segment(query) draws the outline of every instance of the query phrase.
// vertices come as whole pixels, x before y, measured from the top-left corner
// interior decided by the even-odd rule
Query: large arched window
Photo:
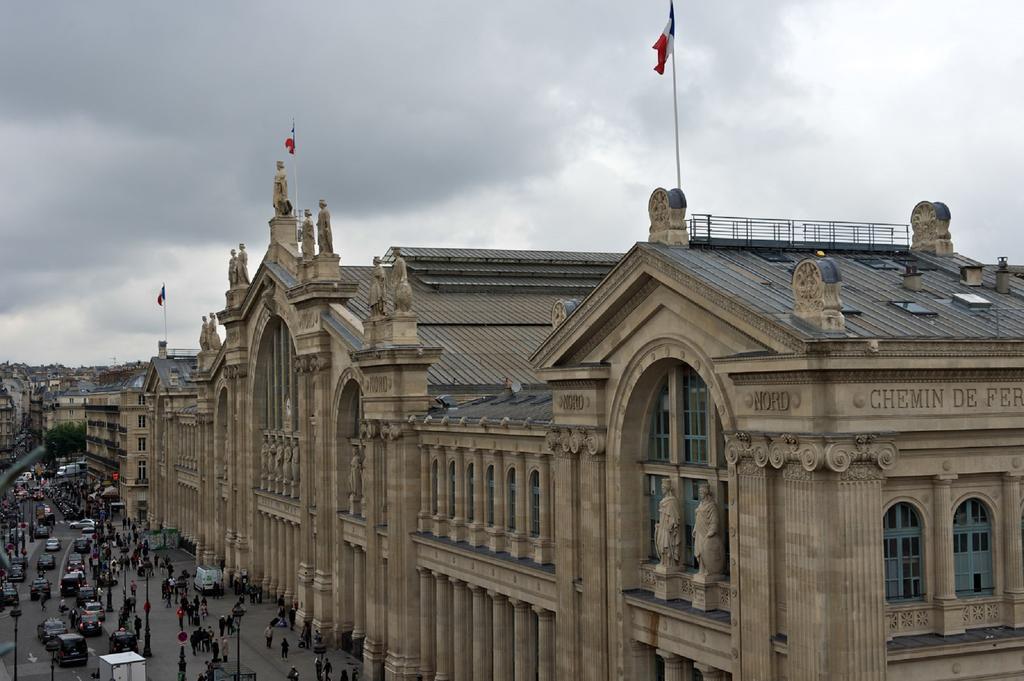
[[[539,537],[540,533],[540,501],[541,493],[539,477],[539,472],[535,470],[530,474],[530,492],[531,496],[530,513],[530,533],[532,537]]]
[[[705,464],[709,461],[709,415],[707,387],[698,373],[687,365],[679,365],[671,370],[658,388],[649,418],[649,433],[647,459],[651,461]],[[677,432],[673,435],[673,421]]]
[[[883,524],[883,540],[885,575],[885,592],[887,600],[919,599],[924,595],[922,561],[921,524],[917,512],[910,504],[903,502],[894,505],[885,513]]]
[[[492,465],[487,467],[486,476],[486,521],[488,526],[494,526],[495,485],[494,472],[494,466]]]
[[[506,493],[507,503],[506,502],[507,511],[506,526],[509,531],[516,531],[516,468],[510,468],[507,475],[507,489]]]
[[[436,459],[432,462],[431,475],[431,511],[433,515],[437,515],[439,506],[438,504],[439,494],[439,477],[438,462]]]
[[[298,420],[298,391],[293,368],[295,352],[289,330],[280,317],[273,317],[264,328],[259,350],[256,401],[262,403],[261,424],[264,429],[292,431],[297,430]]]
[[[470,463],[467,468],[466,477],[466,504],[467,508],[466,513],[468,522],[473,522],[475,519],[475,495],[474,464]]]
[[[448,502],[448,514],[449,518],[455,518],[456,500],[456,465],[454,461],[449,463],[449,479]]]
[[[955,583],[957,596],[963,596],[992,594],[993,585],[991,546],[991,529],[990,516],[987,508],[980,499],[973,498],[965,501],[958,508],[953,519],[953,538]]]

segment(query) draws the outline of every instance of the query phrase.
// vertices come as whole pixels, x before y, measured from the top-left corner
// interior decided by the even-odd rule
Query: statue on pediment
[[[276,170],[273,185],[273,205],[276,217],[285,217],[292,215],[292,205],[289,198],[288,189],[288,183],[285,169],[285,165],[283,161],[276,161]]]
[[[310,260],[314,257],[315,253],[314,224],[313,226],[311,211],[307,208],[304,212],[304,218],[301,227],[301,242],[302,256],[304,260]]]
[[[327,202],[322,199],[319,202],[319,210],[317,218],[317,234],[320,254],[334,254],[331,222],[331,215],[327,207]]]
[[[369,304],[371,312],[371,316],[378,316],[383,317],[386,313],[386,296],[387,276],[383,268],[380,258],[375,256],[373,260],[373,267],[372,280],[369,293]]]
[[[693,537],[694,556],[698,563],[699,568],[698,573],[704,575],[719,575],[723,572],[724,564],[724,551],[720,529],[719,513],[707,483],[701,483],[698,488],[699,505],[696,510]]]
[[[668,569],[678,567],[680,562],[680,532],[681,522],[678,499],[675,494],[673,480],[665,480],[662,487],[663,495],[658,507],[658,521],[655,528],[655,546],[662,566]]]
[[[350,494],[357,499],[362,497],[363,473],[363,467],[362,460],[357,451],[353,451],[350,463],[349,481],[350,489]]]
[[[209,315],[209,321],[207,325],[207,342],[209,350],[219,351],[222,345],[222,342],[217,331],[218,323],[217,317],[215,313],[211,312]]]
[[[394,249],[395,260],[391,271],[392,293],[396,313],[408,313],[412,311],[412,290],[408,280],[407,267],[404,259],[399,248]]]
[[[250,284],[250,280],[247,267],[248,255],[245,249],[245,244],[240,242],[236,262],[236,273],[237,283],[246,285]]]
[[[202,324],[201,333],[199,339],[200,351],[207,351],[210,349],[209,338],[209,332],[207,316],[202,316]]]
[[[228,271],[229,279],[229,288],[235,288],[239,283],[236,249],[231,249],[230,254],[229,267]]]

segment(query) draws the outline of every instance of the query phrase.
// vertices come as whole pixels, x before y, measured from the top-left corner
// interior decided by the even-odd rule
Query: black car
[[[30,596],[31,600],[37,600],[44,594],[49,598],[51,594],[51,585],[49,581],[41,577],[33,580],[30,589]]]
[[[60,592],[61,596],[74,596],[78,593],[81,581],[77,573],[71,573],[63,576],[60,581]]]
[[[85,636],[93,636],[102,634],[102,624],[97,614],[93,613],[86,613],[79,618],[76,626],[79,633]]]
[[[84,665],[88,660],[88,648],[84,638],[80,635],[74,633],[60,634],[57,638],[60,642],[60,646],[57,651],[57,659],[58,665],[62,667],[67,665],[80,663]]]
[[[23,565],[17,564],[13,564],[10,569],[8,577],[9,581],[21,582],[25,581],[25,570]]]
[[[86,602],[92,601],[96,601],[98,597],[96,591],[95,587],[88,585],[83,585],[79,587],[77,594],[77,602],[78,606],[84,606]]]
[[[0,590],[0,605],[17,605],[19,602],[19,596],[16,588],[12,585],[8,583]]]
[[[122,628],[117,631],[112,633],[109,638],[109,653],[111,654],[129,651],[138,653],[138,641],[136,635]]]
[[[50,530],[48,526],[41,524],[36,526],[34,534],[35,538],[49,538],[50,534]]]
[[[47,570],[55,568],[55,556],[51,553],[43,553],[37,561],[37,570]]]
[[[51,639],[63,634],[67,633],[67,628],[64,622],[58,618],[50,618],[37,625],[37,636],[40,642],[44,644]]]
[[[90,550],[91,546],[91,542],[88,538],[79,538],[74,540],[73,547],[73,552],[80,554],[88,554]]]

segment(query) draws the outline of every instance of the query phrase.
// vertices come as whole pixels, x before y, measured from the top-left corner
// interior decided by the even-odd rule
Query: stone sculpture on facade
[[[670,569],[678,567],[680,560],[680,519],[679,504],[674,489],[674,483],[670,480],[666,480],[663,484],[663,496],[658,506],[659,518],[655,530],[655,547],[658,553],[661,566],[665,569]]]
[[[261,486],[265,488],[270,474],[270,465],[271,449],[268,439],[265,435],[260,452],[261,478]]]
[[[273,187],[273,205],[276,217],[283,217],[292,215],[292,205],[289,198],[287,177],[285,170],[285,165],[283,161],[277,161]]]
[[[300,481],[300,472],[299,449],[297,443],[291,447],[290,470],[290,476],[294,485],[298,485]]]
[[[209,350],[219,351],[222,346],[222,342],[217,331],[218,323],[216,313],[210,312],[209,317],[209,321],[207,324],[207,342]]]
[[[845,330],[845,318],[841,310],[842,306],[840,295],[842,282],[837,263],[832,258],[806,258],[795,266],[792,277],[792,290],[794,298],[793,314],[824,331],[838,332]]]
[[[362,460],[357,451],[354,451],[350,461],[349,482],[350,494],[354,499],[358,499],[362,497],[362,481],[363,471]]]
[[[722,573],[724,566],[724,549],[720,532],[720,527],[718,511],[713,497],[707,484],[701,483],[698,489],[699,504],[696,510],[693,537],[694,556],[698,563],[700,575],[718,575]]]
[[[307,208],[304,212],[304,219],[301,228],[301,244],[303,260],[311,260],[315,254],[314,225],[313,226],[311,211]]]
[[[396,313],[410,313],[412,310],[412,290],[408,280],[407,267],[404,259],[401,255],[400,249],[394,249],[395,259],[391,274],[391,278],[394,304]]]
[[[236,261],[237,275],[237,283],[248,285],[250,282],[247,265],[248,257],[244,243],[240,243]]]
[[[238,276],[237,257],[235,248],[230,250],[231,256],[229,260],[229,266],[228,270],[229,280],[229,288],[235,288],[239,282]]]
[[[369,303],[372,316],[383,317],[386,313],[386,286],[387,276],[383,269],[380,258],[375,256],[373,260],[373,278],[370,289],[369,296]]]
[[[208,337],[209,333],[208,325],[206,316],[202,316],[202,324],[201,333],[199,338],[200,350],[201,352],[210,350]]]
[[[681,190],[677,188],[670,190],[658,188],[653,191],[649,201],[649,215],[650,219],[649,242],[671,245],[688,246],[689,240],[685,217],[687,204],[685,196]]]
[[[938,255],[948,255],[954,252],[949,230],[950,212],[945,204],[938,202],[923,201],[918,203],[912,211],[911,220],[911,226],[913,232],[911,250],[928,252]]]
[[[327,207],[327,202],[322,199],[319,202],[320,209],[318,213],[316,225],[317,229],[317,236],[320,254],[334,254],[331,221],[331,215]]]

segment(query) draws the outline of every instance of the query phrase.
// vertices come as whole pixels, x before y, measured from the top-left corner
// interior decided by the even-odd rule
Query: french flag
[[[163,306],[165,299],[166,301],[165,287],[166,286],[162,285],[160,292],[157,298],[158,305]]]
[[[284,144],[286,149],[288,150],[288,153],[294,155],[295,153],[295,126],[293,120],[293,125],[290,137],[286,139]]]
[[[663,74],[666,62],[669,56],[673,53],[674,33],[674,7],[670,0],[670,14],[668,22],[663,30],[662,34],[653,46],[657,52],[658,62],[654,69],[658,74]]]

